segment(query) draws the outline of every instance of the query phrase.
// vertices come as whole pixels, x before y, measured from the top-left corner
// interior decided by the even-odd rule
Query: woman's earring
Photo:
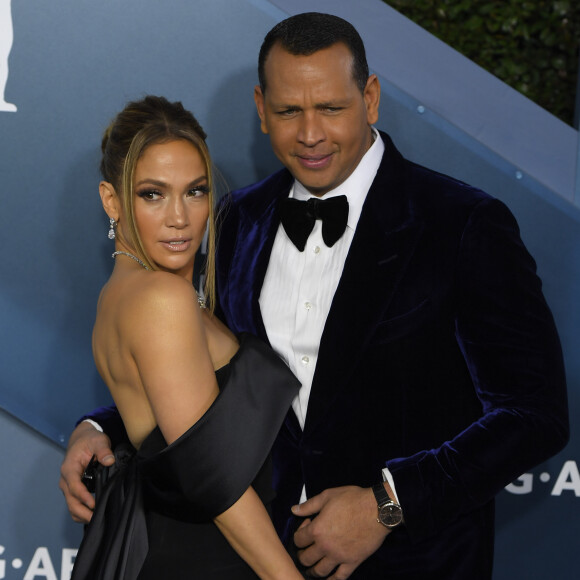
[[[115,228],[117,225],[116,221],[112,218],[110,218],[110,227],[108,233],[108,238],[111,240],[115,239]]]

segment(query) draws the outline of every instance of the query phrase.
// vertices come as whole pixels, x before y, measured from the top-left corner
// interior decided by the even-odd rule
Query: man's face
[[[265,62],[266,91],[264,95],[259,87],[255,87],[255,100],[263,132],[269,134],[274,152],[295,178],[299,181],[314,195],[321,196],[338,186],[350,176],[372,143],[371,125],[377,121],[380,90],[379,81],[374,74],[369,78],[363,95],[355,83],[352,72],[353,57],[346,45],[338,43],[308,56],[292,55],[278,45],[274,45]]]

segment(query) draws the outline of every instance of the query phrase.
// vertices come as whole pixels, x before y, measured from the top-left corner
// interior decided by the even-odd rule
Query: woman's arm
[[[127,339],[123,341],[134,361],[148,406],[167,443],[171,444],[197,422],[215,400],[219,391],[205,334],[203,321],[193,286],[180,277],[162,272],[156,272],[149,276],[148,285],[135,296],[129,308],[125,309],[120,327],[121,335]],[[117,406],[131,435],[132,405],[123,405],[120,397]]]
[[[298,571],[278,537],[271,520],[263,504],[253,489],[249,488],[233,506],[215,518],[214,522],[233,548],[252,568],[262,580],[288,580],[300,579],[304,578]]]

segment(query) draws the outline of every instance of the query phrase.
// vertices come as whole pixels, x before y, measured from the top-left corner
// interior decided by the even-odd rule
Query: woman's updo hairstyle
[[[213,176],[212,163],[206,143],[206,134],[192,113],[185,109],[181,102],[169,102],[166,98],[157,96],[147,96],[141,100],[129,102],[126,106],[113,120],[104,133],[101,146],[102,154],[100,169],[103,179],[112,184],[122,204],[131,243],[138,257],[152,270],[158,269],[147,254],[143,246],[135,223],[134,212],[134,176],[137,163],[147,148],[152,145],[177,140],[188,140],[199,152],[204,162],[208,178],[209,193],[209,217],[207,255],[205,274],[205,298],[211,309],[215,302],[215,226]]]

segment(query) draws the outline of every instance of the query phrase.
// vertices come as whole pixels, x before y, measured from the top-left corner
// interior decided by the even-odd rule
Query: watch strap
[[[379,507],[383,505],[392,501],[390,497],[386,491],[383,483],[377,483],[372,486],[372,489]]]

